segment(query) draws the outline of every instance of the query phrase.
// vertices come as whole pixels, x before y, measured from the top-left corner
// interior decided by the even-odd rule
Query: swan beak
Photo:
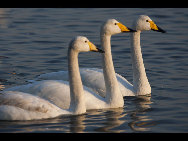
[[[157,26],[153,21],[148,21],[150,24],[151,30],[159,32],[166,33],[166,31]]]
[[[131,29],[127,27],[120,23],[117,23],[117,24],[123,33],[124,32],[136,32],[136,30]]]
[[[104,51],[96,47],[93,43],[89,42],[88,42],[90,50],[91,51],[95,52],[104,53]]]

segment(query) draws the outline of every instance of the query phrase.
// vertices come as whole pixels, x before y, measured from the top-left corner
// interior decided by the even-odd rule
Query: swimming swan
[[[140,43],[140,35],[141,31],[150,30],[156,31],[160,32],[165,33],[165,31],[158,27],[148,16],[144,15],[140,15],[133,23],[133,28],[138,32],[135,32],[131,33],[131,54],[133,73],[133,85],[129,82],[123,77],[119,74],[116,73],[116,75],[121,92],[124,96],[131,96],[144,95],[151,94],[151,88],[147,78],[143,61]],[[101,69],[95,68],[81,68],[80,71],[83,82],[84,85],[90,88],[97,93],[102,96],[105,97],[106,93],[105,85],[103,76],[103,72],[105,76],[106,71],[102,71],[106,68]],[[43,74],[38,77],[40,79],[57,79],[68,80],[68,77],[65,77],[67,72],[68,71],[58,71],[60,72],[55,72]],[[101,34],[101,42],[103,45],[107,41],[108,41],[110,45],[109,39],[110,40],[109,38],[104,40],[104,36],[103,35],[104,31],[102,29]],[[109,65],[105,67],[108,67],[114,73],[113,67]],[[111,58],[111,53],[109,53],[108,56],[106,55],[110,60]],[[110,52],[110,49],[107,51]]]
[[[86,110],[84,92],[81,79],[79,70],[78,57],[79,52],[89,52],[87,51],[103,52],[103,51],[99,49],[93,44],[85,37],[81,36],[78,36],[72,40],[69,45],[68,54],[68,67],[70,80],[69,82],[70,86],[66,83],[61,82],[61,87],[66,91],[70,91],[69,94],[71,98],[70,99],[70,108],[66,110],[67,109],[62,109],[47,100],[44,99],[34,95],[17,91],[3,91],[0,95],[0,120],[33,120],[40,119],[58,117],[56,116],[67,114],[75,114],[73,115],[82,114],[86,112]],[[50,84],[56,84],[51,81],[45,80]]]
[[[111,35],[112,35],[124,32],[128,32],[133,31],[125,26],[114,19],[110,19],[105,22],[102,27],[101,32],[101,43],[102,48],[105,52],[102,56],[102,63],[104,68],[102,69],[106,70],[106,74],[104,77],[106,85],[106,90],[107,88],[106,95],[108,95],[104,98],[91,91],[90,89],[84,86],[85,95],[86,101],[86,109],[94,109],[113,108],[124,107],[124,102],[123,97],[119,89],[113,65],[111,53],[111,46],[110,41]],[[68,93],[63,91],[61,87],[60,80],[59,81],[55,80],[50,80],[55,82],[52,83],[59,83],[54,86],[53,84],[47,84],[43,87],[43,81],[47,82],[44,80],[42,81],[35,81],[34,83],[28,84],[24,86],[10,88],[9,90],[15,90],[23,92],[32,92],[32,94],[34,94],[49,100],[56,104],[57,105],[62,108],[68,108],[69,106],[70,101],[70,97]],[[87,75],[93,76],[93,74],[95,78],[95,74],[91,73]],[[82,78],[82,82],[83,81],[88,78]],[[67,77],[67,73],[65,73],[65,77]],[[108,66],[109,68],[105,67]]]
[[[140,15],[138,19],[133,23],[133,27],[137,32],[131,34],[131,55],[133,74],[133,83],[132,90],[133,94],[138,95],[142,95],[151,94],[151,88],[149,82],[147,78],[143,61],[141,49],[140,42],[140,37],[141,31],[144,31],[151,30],[160,32],[165,33],[165,31],[156,25],[148,16],[144,15]]]

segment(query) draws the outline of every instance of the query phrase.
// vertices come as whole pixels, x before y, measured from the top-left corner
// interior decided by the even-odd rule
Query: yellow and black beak
[[[159,32],[166,33],[166,31],[157,26],[153,21],[148,21],[150,24],[151,30]]]
[[[124,25],[120,23],[117,23],[117,24],[123,33],[124,32],[136,32],[136,30],[134,30],[130,28],[129,28]]]
[[[95,52],[104,53],[104,51],[96,47],[93,43],[89,42],[88,42],[90,50],[91,51]]]

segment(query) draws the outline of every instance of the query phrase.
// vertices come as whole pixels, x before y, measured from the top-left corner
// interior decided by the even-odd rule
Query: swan
[[[150,30],[161,32],[163,33],[167,32],[165,31],[159,27],[146,15],[140,15],[138,19],[133,22],[133,27],[137,32],[132,33],[131,36],[131,55],[133,74],[133,83],[132,90],[133,94],[138,95],[144,95],[151,94],[151,87],[147,78],[144,65],[142,55],[140,43],[140,37],[141,31],[145,31]]]
[[[110,41],[111,35],[112,35],[124,32],[131,32],[132,30],[128,28],[116,20],[114,19],[108,19],[103,25],[101,31],[101,43],[102,49],[106,52],[102,54],[102,65],[106,75],[102,76],[103,77],[104,77],[107,96],[104,98],[85,86],[84,87],[85,96],[86,104],[86,108],[87,110],[94,109],[115,108],[123,107],[124,105],[124,100],[119,88],[114,69],[111,53],[111,46]],[[70,98],[69,93],[62,90],[61,83],[62,80],[50,80],[54,82],[50,84],[47,80],[43,80],[41,81],[35,81],[32,83],[25,85],[9,88],[9,90],[14,90],[24,92],[32,92],[32,94],[34,94],[49,100],[50,101],[56,105],[57,105],[62,108],[68,108],[70,103]],[[87,74],[95,77],[95,73],[91,73]],[[67,73],[64,73],[66,75],[62,77],[67,77]],[[83,80],[87,78],[82,78],[82,82]],[[47,84],[43,85],[45,84],[43,83],[49,83]],[[55,82],[57,84],[53,85]]]
[[[18,91],[3,91],[0,95],[0,120],[32,120],[56,117],[60,115],[69,115],[74,114],[72,115],[82,114],[86,112],[86,110],[84,92],[80,75],[79,71],[78,58],[78,54],[81,52],[95,51],[96,52],[103,52],[103,51],[99,49],[85,37],[81,36],[77,36],[70,42],[68,52],[68,67],[70,80],[69,78],[69,84],[61,82],[61,84],[62,90],[69,91],[70,95],[70,108],[68,109],[63,109],[54,104],[49,101],[37,96],[35,96],[29,93],[26,93]],[[52,85],[52,84],[56,86],[56,84],[51,81],[46,80],[46,83],[41,83],[45,87],[47,83]],[[70,88],[69,86],[70,83]]]
[[[144,31],[151,30],[160,32],[165,33],[165,31],[159,27],[146,15],[140,15],[133,23],[133,29],[137,31],[138,32],[135,32],[131,33],[131,56],[133,72],[133,84],[132,84],[119,74],[116,73],[116,75],[121,92],[123,96],[134,96],[151,94],[151,88],[147,78],[143,61],[140,43],[140,35],[142,31]],[[105,82],[103,75],[104,74],[105,76],[106,71],[103,70],[98,68],[81,68],[80,71],[83,82],[83,84],[91,89],[96,93],[104,97],[105,97],[106,93]],[[68,80],[68,77],[66,77],[67,71],[58,71],[60,72],[55,72],[43,74],[38,77],[39,81],[41,79],[56,79],[56,80],[60,79],[64,80]],[[104,36],[103,35],[104,31],[102,29],[101,34],[101,44],[105,44]],[[112,66],[106,66],[106,67],[110,67],[114,74],[114,72]],[[111,52],[107,57],[111,58]],[[110,52],[110,49],[107,51]],[[94,75],[89,75],[92,74]]]

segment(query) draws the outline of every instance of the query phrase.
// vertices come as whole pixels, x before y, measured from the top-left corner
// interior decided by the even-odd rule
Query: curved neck
[[[110,41],[111,39],[111,35],[107,35],[103,33],[101,33],[101,44],[102,48],[105,52],[102,56],[102,62],[104,78],[105,82],[106,90],[106,99],[107,103],[111,105],[111,107],[123,107],[124,103],[123,97],[120,91],[118,82],[116,76],[113,63],[111,51],[111,45]]]
[[[79,53],[70,48],[69,47],[68,54],[68,66],[69,76],[70,94],[71,100],[70,105],[70,109],[73,113],[74,114],[81,114],[86,112],[85,100],[83,87],[80,75],[79,68],[78,59],[78,55]]]
[[[133,87],[137,95],[150,94],[151,92],[151,88],[147,78],[143,61],[141,49],[140,42],[140,35],[141,31],[136,31],[138,32],[131,33],[131,57],[132,61],[133,75]]]

